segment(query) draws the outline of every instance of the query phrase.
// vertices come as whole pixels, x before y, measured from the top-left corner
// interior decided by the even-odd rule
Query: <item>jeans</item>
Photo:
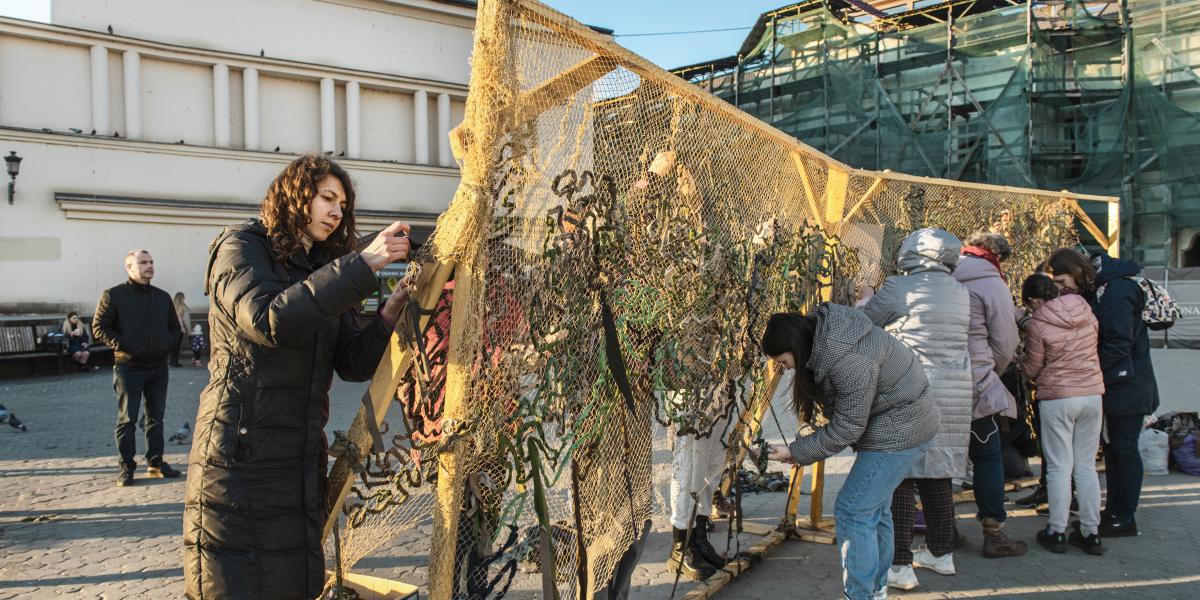
[[[114,367],[113,387],[117,396],[118,410],[115,438],[121,464],[132,468],[136,451],[135,428],[143,398],[145,402],[142,424],[147,446],[146,459],[149,466],[158,466],[162,461],[164,445],[163,426],[169,377],[168,367],[165,363],[155,367],[141,367],[118,365]]]
[[[1143,466],[1138,445],[1138,441],[1144,419],[1144,415],[1122,416],[1105,415],[1106,436],[1103,444],[1107,486],[1106,503],[1106,511],[1111,519],[1116,522],[1127,523],[1133,521],[1140,497],[1143,477]]]
[[[1082,534],[1087,535],[1097,533],[1099,522],[1100,488],[1095,466],[1095,458],[1101,427],[1102,400],[1098,395],[1039,401],[1042,447],[1046,462],[1043,470],[1046,474],[1049,509],[1049,527],[1053,532],[1066,533],[1070,514],[1072,474],[1078,491],[1078,512]]]
[[[972,420],[968,454],[973,464],[973,489],[978,512],[977,516],[980,520],[988,518],[1001,522],[1006,520],[1004,487],[1005,483],[1001,442],[1001,435],[996,415]]]
[[[843,486],[838,494],[834,509],[836,538],[839,542],[843,571],[844,596],[852,600],[870,600],[878,590],[885,587],[894,552],[894,533],[891,510],[893,492],[924,453],[928,444],[916,448],[892,452],[859,452]]]

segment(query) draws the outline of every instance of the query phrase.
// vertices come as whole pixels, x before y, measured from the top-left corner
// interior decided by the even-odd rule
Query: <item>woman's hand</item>
[[[362,257],[373,271],[377,272],[393,262],[408,260],[410,249],[410,241],[408,237],[411,227],[406,223],[398,221],[393,223],[377,235],[375,239],[360,253]]]
[[[406,304],[409,298],[409,289],[406,283],[401,282],[397,287],[395,291],[390,295],[380,311],[381,316],[388,322],[393,324],[397,323]]]
[[[787,445],[776,445],[772,444],[768,446],[768,459],[776,461],[790,463],[794,463],[792,455]]]

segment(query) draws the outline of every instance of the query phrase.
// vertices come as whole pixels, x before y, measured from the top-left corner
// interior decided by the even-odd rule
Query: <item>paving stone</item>
[[[0,401],[30,426],[24,434],[0,426],[0,598],[176,598],[182,596],[181,516],[184,481],[137,478],[133,488],[115,488],[116,460],[113,449],[114,400],[109,372],[0,381]],[[1028,556],[989,561],[978,554],[982,536],[970,504],[958,504],[960,526],[973,543],[955,554],[958,576],[946,577],[918,569],[921,588],[894,596],[908,599],[1049,597],[1069,599],[1100,597],[1197,598],[1200,586],[1195,557],[1200,555],[1200,478],[1175,474],[1147,478],[1138,518],[1143,536],[1106,541],[1108,554],[1097,559],[1071,548],[1066,555],[1050,555],[1032,541],[1046,519],[1033,515],[1009,518],[1009,534],[1030,544]],[[776,547],[765,560],[722,590],[721,597],[742,599],[794,597],[835,598],[841,595],[837,547],[789,540]],[[425,585],[431,524],[425,523],[386,543],[355,567],[359,572]],[[670,526],[664,514],[655,515],[642,562],[635,572],[633,597],[656,600],[670,598],[674,577],[665,564],[670,545]],[[165,427],[168,435],[185,422],[192,422],[208,372],[183,367],[172,370]],[[346,429],[358,407],[364,384],[337,383],[331,393],[331,429]],[[745,496],[746,521],[770,527],[778,522],[786,499],[783,493]],[[824,504],[827,514],[854,458],[848,454],[829,460]],[[517,577],[510,598],[539,598],[540,582],[536,576]],[[167,461],[184,469],[190,445],[167,445]],[[1200,353],[1172,356],[1172,367],[1184,364],[1200,367]],[[713,542],[723,548],[725,523],[719,523]],[[680,581],[676,597],[697,586],[694,582]],[[742,534],[741,548],[749,548],[757,536]],[[806,514],[812,496],[801,496],[800,512]],[[1183,398],[1185,393],[1175,389],[1163,398]],[[795,424],[782,414],[784,430]],[[1169,408],[1197,410],[1177,403]],[[1179,385],[1195,386],[1186,376]]]

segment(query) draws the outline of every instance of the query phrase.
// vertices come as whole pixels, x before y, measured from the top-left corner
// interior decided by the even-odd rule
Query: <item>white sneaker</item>
[[[887,586],[885,586],[876,591],[872,596],[872,600],[887,600],[888,597],[887,592]]]
[[[913,566],[932,570],[937,573],[943,575],[956,575],[952,552],[939,557],[934,556],[926,547],[920,547],[913,555]]]
[[[917,587],[919,583],[912,566],[893,566],[889,568],[887,586],[902,590],[911,590]]]

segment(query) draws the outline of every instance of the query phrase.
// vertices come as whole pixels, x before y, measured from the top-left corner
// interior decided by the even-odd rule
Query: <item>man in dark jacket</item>
[[[1105,432],[1102,439],[1106,466],[1107,500],[1100,527],[1100,537],[1117,537],[1137,534],[1137,526],[1134,518],[1142,486],[1143,468],[1138,445],[1138,440],[1145,416],[1154,412],[1159,407],[1159,394],[1151,360],[1147,326],[1142,318],[1145,299],[1139,285],[1130,278],[1140,273],[1140,266],[1135,262],[1101,255],[1092,260],[1097,269],[1094,286],[1085,296],[1091,305],[1100,325],[1098,351],[1105,387],[1103,398]]]
[[[146,441],[147,477],[176,478],[182,474],[163,461],[163,425],[169,377],[167,361],[172,345],[181,333],[170,296],[164,291],[149,284],[155,273],[152,255],[144,250],[133,250],[124,259],[129,281],[103,291],[93,317],[93,336],[114,350],[114,388],[119,403],[115,436],[121,465],[116,486],[123,487],[131,484],[136,466],[134,459],[136,448],[134,430],[143,396],[145,400],[143,425]]]

